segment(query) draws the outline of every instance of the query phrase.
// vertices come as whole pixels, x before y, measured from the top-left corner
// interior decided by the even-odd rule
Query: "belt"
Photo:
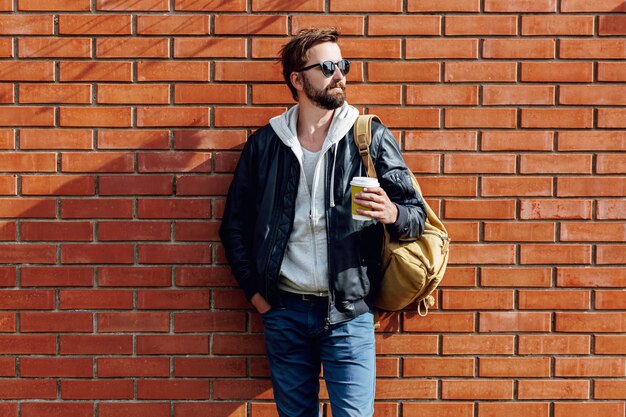
[[[304,294],[295,293],[281,290],[281,296],[289,298],[307,302],[322,303],[328,303],[328,295]]]

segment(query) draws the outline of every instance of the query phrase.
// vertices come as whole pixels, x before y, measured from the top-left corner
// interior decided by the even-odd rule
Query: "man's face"
[[[336,67],[332,77],[326,78],[322,73],[321,68],[317,67],[301,73],[304,90],[304,93],[311,102],[319,107],[329,110],[333,110],[343,105],[346,97],[345,89],[346,85],[346,80],[344,75]],[[315,46],[308,51],[308,60],[305,66],[316,64],[328,60],[335,62],[342,60],[341,52],[337,43],[327,42]]]

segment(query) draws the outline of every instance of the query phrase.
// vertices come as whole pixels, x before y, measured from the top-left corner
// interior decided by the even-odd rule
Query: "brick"
[[[15,149],[15,129],[0,129],[0,149],[7,149],[11,150]],[[21,132],[23,132],[27,129],[22,129]]]
[[[56,254],[56,249],[54,245],[42,244],[9,244],[3,245],[3,251],[0,255],[0,264],[27,263],[53,264],[55,262]]]
[[[433,39],[428,38],[424,39],[406,39],[406,59],[417,59],[428,58],[432,59],[453,58],[478,58],[478,39]]]
[[[175,38],[173,49],[175,58],[242,58],[246,56],[246,42],[245,38]]]
[[[131,109],[127,107],[101,107],[97,108],[83,107],[63,107],[59,109],[59,117],[60,125],[66,127],[127,127],[131,126],[132,120],[131,113]]]
[[[2,38],[4,39],[0,39],[0,57],[6,58],[10,58],[14,56],[14,52],[13,43],[11,38]],[[3,92],[3,96],[7,95],[7,93]],[[5,100],[7,100],[8,101],[9,100],[5,98]]]
[[[2,106],[3,111],[0,115],[0,125],[7,126],[53,126],[54,122],[54,108],[50,107],[32,106],[24,107],[10,106]]]
[[[51,35],[54,33],[53,20],[53,16],[43,14],[39,15],[35,14],[31,15],[10,15],[5,14],[5,15],[0,16],[0,35]]]
[[[520,380],[518,383],[518,399],[549,399],[553,398],[566,399],[589,399],[589,380]]]
[[[555,224],[548,222],[525,222],[517,224],[512,228],[511,222],[485,222],[484,227],[484,241],[516,241],[520,242],[525,241],[540,241],[553,242],[555,239]]]
[[[67,38],[29,37],[18,39],[19,58],[89,58],[91,55],[91,41],[87,38]]]
[[[391,85],[385,84],[381,85],[371,84],[358,84],[356,85],[352,84],[349,89],[349,95],[350,103],[357,105],[360,104],[365,105],[392,104],[401,105],[402,87],[399,85]]]
[[[472,377],[474,373],[475,363],[474,358],[453,358],[422,357],[418,358],[405,358],[403,362],[403,377],[455,377]]]
[[[169,133],[166,129],[161,130],[153,129],[129,130],[109,129],[99,129],[97,133],[97,145],[99,149],[169,149]]]
[[[440,67],[439,63],[433,62],[367,62],[368,82],[436,82],[440,80]]]
[[[48,0],[18,0],[18,10],[23,11],[90,11],[91,3],[90,5],[90,0],[56,0],[52,1]]]
[[[551,286],[551,270],[547,268],[498,268],[486,267],[481,269],[481,285],[489,287],[547,287]]]
[[[453,61],[444,63],[445,69],[444,81],[449,82],[472,82],[476,81],[487,82],[512,82],[516,80],[517,67],[515,63],[509,62],[461,62]]]
[[[97,313],[98,333],[105,333],[112,332],[116,333],[123,332],[168,332],[170,328],[169,322],[170,318],[169,313],[153,312],[105,312]],[[109,375],[112,376],[126,376],[124,375]]]
[[[137,342],[137,354],[183,354],[187,355],[196,354],[203,354],[205,355],[209,353],[209,337],[201,335],[187,335],[183,336],[179,335],[173,336],[144,336],[140,335],[136,336]]]
[[[521,155],[520,162],[520,173],[524,174],[565,173],[571,173],[592,174],[592,155],[588,154],[528,154],[526,155]]]
[[[24,287],[56,287],[79,286],[91,286],[93,283],[93,268],[89,267],[69,267],[53,266],[49,267],[34,266],[26,268],[22,268],[21,275],[21,285]]]
[[[471,264],[510,264],[514,263],[515,251],[515,247],[512,245],[496,245],[492,244],[488,245],[464,244],[457,244],[454,248],[453,254],[450,262],[454,264],[460,264],[464,263]]]
[[[5,11],[13,11],[13,2],[9,0],[2,0],[0,3],[0,10]]]
[[[506,151],[521,150],[552,151],[553,133],[548,131],[484,131],[482,134],[481,149],[485,151]],[[483,91],[486,98],[486,86],[484,86]]]
[[[594,383],[594,399],[616,399],[620,400],[623,399],[623,393],[626,386],[623,380],[595,380]],[[623,406],[621,410],[623,411]],[[623,405],[623,401],[621,404]]]
[[[535,377],[537,378],[550,376],[550,358],[546,357],[518,358],[517,357],[511,358],[483,357],[479,359],[479,369],[478,373],[480,377],[516,377],[520,378]]]
[[[598,200],[596,208],[597,206],[596,218],[601,220],[620,219],[626,219],[626,202],[622,200]]]
[[[0,313],[0,331],[5,332],[10,332],[14,333],[17,329],[17,320],[16,313]],[[0,375],[5,376],[16,376],[15,371],[15,360],[12,358],[0,358]]]
[[[427,130],[421,131],[412,130],[405,133],[404,150],[458,150],[473,151],[477,150],[477,132],[473,131],[431,131]]]
[[[211,214],[211,199],[186,199],[182,198],[174,199],[160,199],[140,199],[138,206],[138,214],[139,218],[150,218],[181,219],[185,218],[192,219],[203,219],[210,218]]]
[[[138,162],[139,172],[211,172],[211,153],[193,152],[152,152],[150,153],[140,153],[138,156]]]
[[[252,104],[289,104],[293,102],[292,97],[288,87],[284,84],[258,84],[252,86]],[[354,90],[354,85],[350,85],[350,101],[352,104],[352,93]],[[370,88],[374,87],[372,84],[365,87]]]
[[[59,34],[64,35],[131,35],[131,15],[111,14],[109,15],[60,15],[58,18]]]
[[[19,102],[28,104],[35,103],[54,103],[83,104],[87,104],[91,102],[91,86],[87,84],[61,85],[56,84],[19,84]],[[47,131],[52,134],[52,131]]]
[[[20,233],[22,240],[27,241],[91,241],[93,238],[93,225],[89,222],[45,222],[40,221],[36,222],[21,222]]]
[[[60,290],[60,308],[63,310],[81,310],[110,309],[114,310],[121,309],[133,309],[133,295],[132,291],[122,290],[105,290],[99,289],[97,290]]]
[[[13,85],[7,84],[0,84],[0,103],[12,103],[15,101],[14,90]]]
[[[561,12],[622,12],[626,11],[626,8],[622,0],[603,0],[591,3],[584,0],[564,0],[561,5]]]
[[[593,110],[589,108],[587,109],[564,109],[566,108],[552,109],[525,108],[521,110],[521,128],[591,128],[593,124]]]
[[[3,354],[15,354],[26,355],[33,354],[37,355],[41,354],[52,355],[56,354],[56,337],[53,335],[0,335],[0,352]]]
[[[179,333],[210,332],[243,332],[246,328],[246,317],[245,313],[239,312],[216,312],[188,313],[184,312],[174,314],[174,332]]]
[[[174,375],[177,377],[246,377],[246,363],[245,358],[174,358]]]
[[[530,85],[518,86],[490,85],[483,85],[483,95],[482,104],[487,105],[521,105],[525,104],[546,105],[554,105],[555,89],[553,86],[528,86]],[[486,134],[492,132],[483,132]]]
[[[3,221],[0,224],[0,240],[5,241],[12,241],[16,240],[17,227],[15,221],[11,221],[7,222]],[[9,273],[10,271],[0,267],[0,282],[5,282],[3,281],[9,279],[9,275],[4,275]],[[12,286],[11,284],[6,286]],[[10,273],[12,275],[14,273]]]
[[[97,0],[96,6],[96,10],[113,11],[169,11],[169,4],[168,0],[150,0],[139,3],[133,0]]]
[[[593,82],[593,62],[523,62],[521,65],[521,80],[524,82]]]
[[[422,86],[407,86],[406,95],[406,103],[409,105],[478,105],[478,86],[452,85],[424,85]]]
[[[93,378],[93,360],[90,358],[46,358],[24,357],[20,361],[20,375],[23,377],[56,377]]]
[[[127,244],[93,244],[89,245],[83,244],[65,244],[61,246],[61,262],[64,264],[82,264],[103,263],[126,264],[134,263],[133,249],[133,245]]]
[[[56,171],[56,156],[52,153],[21,152],[17,153],[13,152],[0,152],[0,170],[4,172],[52,172]]]
[[[181,286],[196,286],[200,285],[205,286],[233,286],[236,282],[231,273],[230,268],[226,267],[177,267],[176,274],[176,285]],[[237,294],[242,295],[239,291]]]
[[[530,59],[555,58],[555,41],[552,39],[486,39],[483,44],[483,57],[499,59],[505,58]]]
[[[305,0],[297,2],[290,2],[286,3],[280,0],[252,0],[252,11],[256,12],[259,11],[272,11],[276,12],[280,11],[319,12],[323,12],[325,8],[323,0]]]
[[[624,16],[616,15],[599,16],[598,33],[600,35],[608,36],[613,35],[626,35],[626,29],[624,29],[626,25],[626,20]]]
[[[557,355],[561,354],[570,355],[578,354],[582,355],[590,353],[590,336],[586,335],[552,335],[519,335],[519,354],[550,354]]]
[[[508,312],[486,313],[479,313],[479,332],[547,332],[551,331],[551,313],[527,312]]]
[[[282,47],[288,38],[282,37],[271,37],[256,37],[252,39],[250,49],[250,56],[253,58],[272,59],[276,59]],[[352,65],[351,70],[351,76],[354,75],[356,67]]]
[[[133,213],[133,202],[129,199],[100,198],[96,199],[66,199],[61,202],[61,219],[118,219],[131,218]]]
[[[238,354],[254,355],[255,354],[264,354],[265,350],[262,336],[258,335],[213,335],[213,354],[219,355]]]
[[[93,315],[90,313],[64,313],[66,312],[42,313],[22,312],[20,316],[20,330],[23,332],[44,332],[48,333],[53,332],[93,332]]]
[[[65,152],[61,154],[61,168],[62,172],[83,172],[87,173],[102,172],[132,172],[134,168],[133,154],[125,152],[108,152],[104,153],[90,152]]]
[[[572,59],[621,59],[626,58],[626,40],[622,39],[564,39],[560,41],[559,58]]]
[[[451,15],[446,17],[444,33],[448,36],[465,35],[515,35],[517,32],[517,16],[507,15],[490,16],[486,15],[475,15],[469,16],[459,15],[457,16]]]
[[[624,155],[602,154],[598,156],[596,162],[596,172],[600,174],[622,174],[626,173],[626,169],[623,168],[626,166],[626,156]]]
[[[120,195],[168,195],[172,194],[173,185],[172,177],[167,175],[122,175],[108,176],[104,175],[99,177],[99,193],[101,196]]]
[[[372,0],[363,0],[358,3],[348,0],[331,0],[330,6],[330,10],[332,13],[339,12],[401,12],[403,7],[401,0],[391,0],[383,3]]]
[[[582,86],[574,85],[562,85],[559,91],[559,104],[574,105],[626,105],[626,86],[618,85],[586,85]]]
[[[590,308],[590,291],[552,290],[548,291],[542,290],[523,290],[519,292],[519,309],[545,310],[556,309],[579,310],[585,310]]]
[[[208,127],[210,118],[210,109],[206,107],[168,107],[166,111],[161,107],[139,107],[137,110],[137,126],[142,127],[180,126],[197,126]]]
[[[205,130],[174,130],[174,148],[179,150],[188,149],[209,149],[213,150],[224,149],[241,149],[246,140],[246,134],[245,130],[227,130],[207,129]]]
[[[146,81],[209,81],[209,67],[207,62],[194,61],[184,62],[179,61],[173,62],[149,61],[137,62],[137,80],[141,82]]]
[[[220,224],[219,222],[182,222],[180,221],[176,223],[176,230],[175,241],[219,241],[219,236],[218,232]]]
[[[196,0],[174,0],[174,11],[198,11],[221,12],[245,12],[247,8],[245,0],[215,0],[199,2]]]
[[[59,175],[24,175],[22,178],[22,195],[95,195],[95,178],[91,176]]]
[[[61,355],[79,354],[83,355],[87,354],[100,355],[112,354],[117,355],[132,354],[133,350],[133,340],[131,335],[60,335],[60,351]]]
[[[258,35],[287,35],[287,16],[274,14],[272,15],[216,15],[214,22],[214,33],[217,35],[241,35],[245,34]]]
[[[382,379],[377,381],[375,393],[375,398],[386,399],[434,399],[437,395],[437,381],[431,380],[392,380]]]
[[[626,353],[626,335],[596,335],[594,338],[594,353],[599,354],[622,355]]]
[[[590,219],[592,215],[592,203],[588,200],[522,200],[520,203],[520,218],[524,220],[539,219]]]
[[[174,102],[178,104],[180,103],[185,104],[245,104],[247,100],[247,90],[245,84],[181,84],[175,85],[174,94]]]
[[[231,81],[254,82],[258,81],[277,82],[283,82],[282,71],[277,62],[262,62],[226,61],[216,61],[214,64],[214,81]]]
[[[213,303],[213,308],[220,309],[251,309],[251,305],[244,295],[240,290],[220,290],[222,289],[213,291],[215,295]],[[194,283],[203,282],[195,276],[189,277],[192,274],[187,274],[185,285],[191,285]],[[177,277],[177,282],[182,280]],[[205,279],[206,283],[209,280]]]
[[[378,16],[371,16],[368,20],[368,36],[408,35],[439,35],[441,32],[441,20],[440,16],[427,16],[407,15],[403,16],[393,15],[380,15]]]
[[[480,12],[480,2],[477,0],[461,0],[453,1],[449,0],[445,1],[439,0],[408,0],[407,9],[408,12]]]
[[[521,34],[524,35],[589,35],[593,35],[594,31],[594,17],[578,15],[571,16],[563,15],[522,15]]]
[[[407,332],[433,332],[437,331],[446,332],[474,332],[474,313],[435,313],[431,312],[427,321],[422,320],[420,315],[412,313],[404,313],[403,330]]]
[[[366,38],[344,38],[341,42],[341,50],[344,57],[352,59],[355,58],[393,58],[397,59],[401,58],[402,52],[402,44],[400,39],[392,38],[374,38],[370,39]]]
[[[8,81],[12,82],[19,81],[53,81],[55,71],[53,62],[31,61],[27,62],[11,61],[0,62],[0,81]]]
[[[623,178],[618,177],[592,178],[561,177],[557,179],[557,196],[562,197],[600,196],[607,197],[620,197],[624,196],[624,183]]]
[[[97,358],[98,378],[123,377],[168,377],[170,373],[169,358],[149,358],[144,357],[140,358]]]
[[[50,379],[46,380],[4,380],[0,381],[0,396],[3,400],[10,399],[56,399],[56,381]]]
[[[98,267],[98,285],[104,287],[166,287],[171,285],[172,279],[171,267],[141,266],[126,267],[114,266],[109,267]]]
[[[515,218],[515,205],[513,200],[486,200],[482,201],[478,200],[471,201],[463,200],[446,200],[444,204],[446,217],[452,219],[511,219]]]
[[[484,12],[496,12],[500,13],[507,12],[538,13],[546,12],[547,13],[557,11],[556,0],[542,0],[538,1],[528,0],[517,0],[513,1],[507,0],[485,0]]]
[[[590,245],[571,245],[549,244],[527,244],[520,246],[520,263],[525,264],[587,264],[591,263],[591,249]]]
[[[139,15],[136,17],[137,21],[137,34],[142,35],[208,35],[210,32],[210,16],[206,14],[187,14],[183,15]]]
[[[514,295],[511,291],[505,290],[485,290],[481,291],[469,290],[449,290],[447,289],[442,292],[442,308],[446,310],[504,310],[513,308],[513,299]]]
[[[436,354],[438,347],[438,341],[436,336],[428,335],[397,335],[388,335],[382,338],[377,337],[376,344],[376,354]]]
[[[514,173],[516,164],[515,155],[509,154],[476,154],[455,153],[446,155],[444,163],[444,172],[447,174],[470,173]]]
[[[626,128],[626,122],[623,121],[626,116],[626,111],[622,108],[603,108],[598,110],[597,119],[597,124],[599,128]]]
[[[625,292],[614,290],[609,291],[595,291],[596,298],[595,305],[596,309],[609,310],[616,310],[623,309],[626,304],[626,297],[624,296]]]
[[[202,245],[198,244],[194,245],[188,244],[154,245],[140,244],[138,247],[138,258],[140,263],[152,264],[171,263],[178,264],[176,263],[199,264],[211,262],[211,246],[204,244]]]
[[[64,82],[83,81],[91,81],[122,82],[130,82],[132,78],[132,65],[130,62],[116,61],[100,61],[96,62],[72,61],[64,61],[59,63],[60,67],[59,73],[60,75],[60,81]]]
[[[377,108],[373,107],[369,109],[370,113],[379,115],[388,127],[395,128],[435,128],[439,127],[439,118],[440,120],[439,110],[434,108]]]
[[[626,358],[556,358],[554,376],[559,377],[626,377]]]
[[[448,400],[451,399],[471,400],[478,399],[513,399],[513,380],[444,380],[442,383],[442,399]]]
[[[613,222],[609,223],[589,223],[575,222],[573,223],[566,223],[562,224],[560,235],[561,241],[576,241],[580,242],[591,241],[626,241],[626,223],[617,223]]]
[[[590,268],[573,268],[561,267],[557,269],[557,286],[564,287],[624,287],[626,282],[626,270],[618,268],[602,268],[598,267]]]
[[[526,401],[522,402],[484,402],[478,403],[478,412],[481,417],[496,417],[504,415],[520,415],[532,417],[548,417],[550,414],[550,403],[546,402],[533,402]]]
[[[99,402],[98,408],[99,412],[99,417],[113,417],[122,415],[128,417],[170,417],[170,404],[165,402],[153,403],[141,401],[143,402],[113,402],[109,403],[105,402]]]
[[[453,238],[455,242],[478,242],[479,238],[479,226],[478,222],[448,222],[446,225],[448,232]]]
[[[169,55],[169,43],[167,38],[100,38],[96,39],[96,58],[133,58],[137,57],[144,58],[167,58]]]
[[[564,403],[554,402],[554,417],[587,416],[591,417],[610,416],[619,416],[624,413],[624,402],[604,402],[600,403],[596,402],[580,403]]]
[[[352,15],[339,15],[334,14],[330,15],[295,15],[291,16],[291,20],[292,34],[296,34],[301,30],[305,28],[314,27],[330,26],[339,29],[342,35],[364,35],[364,16]]]
[[[87,381],[75,380],[61,380],[61,398],[65,400],[105,399],[129,399],[133,398],[133,380],[91,380]]]
[[[47,199],[31,198],[27,199],[19,198],[7,199],[9,198],[3,198],[3,205],[0,205],[0,218],[54,218],[56,215],[56,203],[54,199]]]
[[[284,107],[221,107],[215,109],[214,123],[216,127],[244,127],[251,126],[253,127],[262,126],[268,123],[269,119],[282,113],[287,109]]]
[[[626,314],[622,312],[598,313],[573,313],[555,312],[556,320],[555,330],[558,332],[592,332],[596,333],[613,332],[624,332],[626,328]]]

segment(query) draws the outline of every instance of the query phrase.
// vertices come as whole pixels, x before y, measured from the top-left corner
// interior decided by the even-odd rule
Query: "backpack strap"
[[[367,176],[375,178],[377,177],[373,162],[369,151],[369,147],[372,141],[372,134],[371,125],[373,118],[379,122],[381,122],[377,115],[370,114],[365,115],[359,115],[354,125],[354,140],[367,171]]]

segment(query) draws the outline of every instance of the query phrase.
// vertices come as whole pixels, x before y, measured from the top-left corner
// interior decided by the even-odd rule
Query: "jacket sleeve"
[[[225,251],[226,257],[236,280],[244,292],[248,301],[258,291],[257,284],[257,274],[252,256],[252,246],[255,217],[254,212],[256,191],[253,148],[251,136],[246,143],[239,159],[229,190],[226,202],[221,226],[219,232]]]
[[[398,209],[398,218],[395,223],[386,225],[387,231],[394,240],[404,239],[412,239],[419,238],[423,231],[426,218],[426,209],[422,198],[413,187],[410,172],[403,158],[396,140],[388,129],[381,124],[373,123],[373,136],[372,147],[377,153],[372,155],[375,162],[375,167],[381,186]]]

